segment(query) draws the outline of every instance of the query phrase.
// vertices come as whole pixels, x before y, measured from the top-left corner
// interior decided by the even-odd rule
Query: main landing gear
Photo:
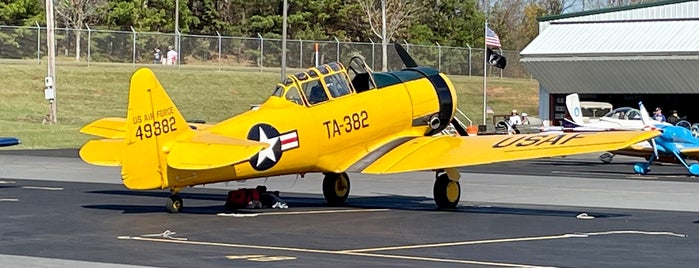
[[[441,171],[437,172],[433,190],[434,200],[438,208],[443,209],[449,209],[454,208],[457,206],[460,199],[461,189],[459,182],[460,175],[457,170],[453,169],[447,169],[449,170]]]
[[[350,187],[350,181],[347,173],[324,173],[325,176],[323,180],[323,194],[325,199],[328,204],[333,205],[340,205],[344,203],[347,199],[349,195]]]
[[[181,210],[183,206],[183,201],[179,194],[173,190],[169,198],[166,202],[166,208],[169,213],[179,213]]]
[[[460,200],[461,188],[459,183],[460,173],[455,169],[449,169],[437,172],[436,179],[433,190],[434,198],[436,204],[438,208],[446,209],[455,208]],[[333,205],[341,205],[347,200],[350,189],[350,181],[347,173],[324,173],[325,175],[323,182],[323,194],[328,204]]]

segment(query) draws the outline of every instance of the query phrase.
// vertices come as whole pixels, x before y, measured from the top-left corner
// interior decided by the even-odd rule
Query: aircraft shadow
[[[170,192],[152,191],[141,191],[119,190],[100,190],[96,191],[87,191],[84,193],[87,193],[117,195],[131,196],[150,197],[167,198],[170,196]],[[183,199],[210,200],[214,200],[216,201],[225,200],[227,194],[201,193],[183,192],[179,194]]]
[[[538,208],[524,208],[501,206],[487,206],[461,205],[454,209],[437,209],[432,198],[411,196],[393,195],[351,197],[344,205],[333,206],[326,203],[322,196],[313,194],[286,194],[282,193],[281,198],[289,206],[290,210],[312,210],[332,208],[343,209],[389,209],[394,210],[463,213],[498,214],[513,215],[568,217],[575,217],[581,213],[579,209],[569,210]],[[226,209],[223,204],[226,198],[226,194],[196,193],[181,193],[185,206],[180,214],[214,215],[218,213],[255,213],[276,212],[280,210],[267,208],[263,209],[240,209],[234,210]],[[81,207],[91,209],[120,211],[124,214],[130,214],[167,213],[164,207],[165,199],[169,197],[169,193],[165,192],[131,191],[121,190],[105,190],[101,191],[90,191],[86,193],[148,197],[153,197],[159,200],[152,205],[114,204],[85,205]],[[584,211],[590,216],[597,218],[622,217],[630,215],[617,213],[608,213],[589,211]],[[187,200],[194,200],[217,201],[219,205],[192,206],[187,204]]]

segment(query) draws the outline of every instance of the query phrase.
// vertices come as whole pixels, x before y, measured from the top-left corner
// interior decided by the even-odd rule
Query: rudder
[[[566,104],[568,111],[569,114],[574,123],[579,124],[583,124],[584,122],[580,105],[579,97],[577,93],[573,93],[566,96]]]

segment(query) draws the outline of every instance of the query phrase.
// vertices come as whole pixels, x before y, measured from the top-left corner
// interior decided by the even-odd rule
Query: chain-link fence
[[[80,29],[57,28],[54,32],[57,46],[57,61],[73,61],[89,65],[91,63],[123,63],[142,64],[153,63],[155,47],[159,47],[165,55],[167,46],[173,46],[179,49],[178,65],[207,66],[222,68],[236,67],[277,68],[281,67],[281,39],[275,39],[220,36],[190,35],[169,33],[97,30],[88,28]],[[287,66],[291,68],[304,68],[315,65],[315,47],[318,46],[320,63],[335,61],[346,61],[355,55],[365,56],[368,65],[375,70],[380,70],[382,62],[381,43],[373,43],[330,41],[296,40],[289,39],[287,43]],[[407,43],[402,44],[418,64],[434,67],[447,74],[483,76],[483,48],[414,45]],[[0,59],[35,59],[38,63],[46,54],[46,28],[38,25],[33,27],[0,26]],[[516,78],[527,78],[531,77],[519,60],[519,53],[515,51],[502,51],[508,62],[507,67],[503,70],[488,66],[489,75]],[[388,70],[402,69],[402,62],[392,47],[387,50]]]

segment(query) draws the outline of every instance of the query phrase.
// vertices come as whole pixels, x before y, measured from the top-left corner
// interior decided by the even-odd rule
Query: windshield
[[[622,107],[613,110],[604,115],[603,117],[626,120],[641,120],[641,115],[639,110],[634,108],[628,107]]]

